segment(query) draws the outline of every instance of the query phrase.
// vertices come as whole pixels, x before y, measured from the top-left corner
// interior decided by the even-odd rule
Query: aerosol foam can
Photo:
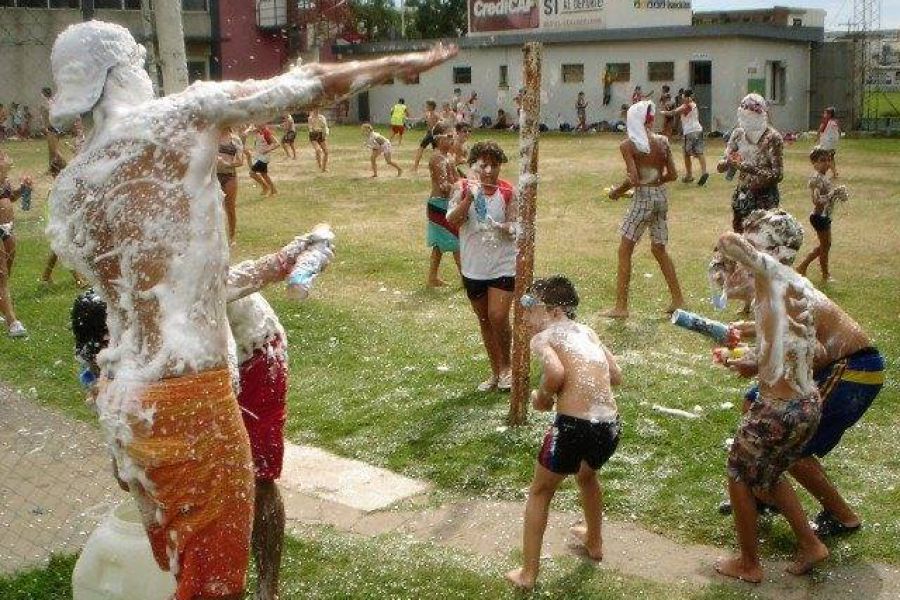
[[[729,329],[726,324],[706,318],[692,312],[676,309],[672,315],[671,322],[676,325],[703,335],[710,338],[720,343],[724,343],[727,337]]]

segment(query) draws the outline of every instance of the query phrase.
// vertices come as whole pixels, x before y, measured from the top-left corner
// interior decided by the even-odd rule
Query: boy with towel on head
[[[667,311],[671,312],[685,304],[673,263],[665,248],[668,241],[667,214],[668,209],[665,182],[677,180],[677,173],[667,138],[651,133],[656,109],[651,101],[645,100],[632,105],[627,111],[626,122],[628,138],[620,146],[627,172],[627,179],[608,194],[611,199],[621,198],[628,189],[634,189],[634,195],[627,214],[620,228],[621,238],[618,254],[616,301],[615,308],[603,312],[604,316],[615,318],[627,318],[632,256],[636,245],[649,225],[651,236],[651,252],[658,263],[668,286],[672,299]]]

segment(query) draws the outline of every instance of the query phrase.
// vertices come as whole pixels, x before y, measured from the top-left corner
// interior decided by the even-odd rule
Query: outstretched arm
[[[456,55],[457,49],[455,45],[446,46],[438,44],[429,51],[390,56],[373,60],[323,64],[315,63],[291,68],[287,73],[267,80],[238,82],[206,83],[191,88],[183,93],[186,100],[200,91],[200,99],[195,113],[199,117],[221,125],[252,121],[258,122],[273,118],[279,114],[313,106],[329,104],[395,76],[410,76],[426,71]]]
[[[753,271],[756,276],[770,277],[778,264],[773,258],[757,250],[745,239],[741,235],[734,232],[727,232],[720,237],[718,247],[723,255],[744,265]]]
[[[259,291],[272,283],[284,280],[290,273],[298,259],[310,246],[313,241],[308,234],[296,238],[276,253],[266,255],[254,260],[247,260],[232,266],[228,271],[226,283],[226,301],[230,302]]]

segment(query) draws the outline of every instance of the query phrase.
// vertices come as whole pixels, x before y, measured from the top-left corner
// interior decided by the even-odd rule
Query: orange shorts
[[[143,469],[152,486],[144,494],[156,511],[157,520],[146,527],[156,561],[163,570],[173,570],[177,580],[175,600],[189,600],[199,596],[222,596],[243,592],[248,562],[253,515],[254,477],[248,438],[232,388],[228,371],[223,369],[163,380],[144,388],[141,397],[141,408],[154,410],[152,425],[130,418],[132,438],[123,448],[135,465]]]

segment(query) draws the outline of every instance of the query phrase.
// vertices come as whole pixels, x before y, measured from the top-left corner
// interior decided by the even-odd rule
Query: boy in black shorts
[[[811,191],[813,210],[809,217],[810,223],[816,232],[819,244],[808,254],[797,268],[797,272],[805,276],[808,268],[813,261],[818,258],[821,269],[823,281],[827,283],[830,279],[829,262],[829,256],[832,240],[831,233],[832,215],[835,204],[839,201],[847,201],[848,195],[845,186],[834,186],[831,179],[826,176],[827,171],[832,167],[832,152],[816,146],[810,154],[810,160],[814,169],[814,174],[810,177],[808,185]]]
[[[413,172],[417,172],[418,167],[425,150],[430,146],[433,150],[437,148],[437,141],[433,135],[433,128],[441,121],[440,116],[437,111],[437,103],[433,100],[429,99],[425,103],[423,118],[426,128],[426,133],[421,141],[414,157]]]
[[[621,372],[613,356],[590,327],[573,321],[579,300],[573,284],[565,277],[556,276],[536,281],[521,299],[527,325],[532,333],[531,350],[542,363],[543,373],[539,387],[531,394],[534,410],[549,411],[556,405],[556,417],[541,446],[525,509],[523,541],[523,566],[507,573],[506,578],[518,588],[532,589],[538,574],[543,536],[547,523],[549,506],[557,488],[567,476],[574,474],[581,494],[586,525],[572,528],[572,532],[583,546],[587,556],[598,561],[602,559],[602,493],[596,471],[609,460],[618,445],[621,425],[611,387],[621,383]]]

